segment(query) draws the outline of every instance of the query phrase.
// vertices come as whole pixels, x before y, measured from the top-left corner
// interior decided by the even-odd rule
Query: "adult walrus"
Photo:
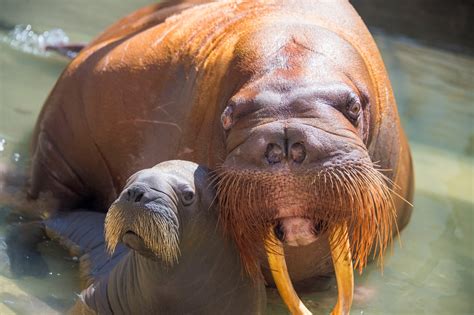
[[[269,249],[278,242],[268,242],[275,234],[284,244],[286,262],[293,282],[332,272],[331,255],[344,258],[345,268],[336,268],[339,284],[349,283],[351,262],[362,269],[371,250],[382,254],[393,234],[407,224],[412,210],[406,201],[412,200],[413,178],[410,151],[400,123],[390,83],[375,43],[360,18],[347,1],[283,1],[220,1],[182,9],[190,4],[169,4],[162,10],[157,6],[148,7],[120,21],[96,39],[73,60],[64,72],[45,103],[35,130],[30,196],[37,199],[41,193],[51,192],[61,208],[83,207],[104,211],[116,197],[130,174],[164,160],[176,158],[190,160],[217,170],[221,221],[238,246],[247,271],[254,276],[259,275],[265,238]],[[352,286],[348,284],[345,294],[347,300],[351,299]]]
[[[8,239],[10,257],[15,256],[40,242],[45,237],[60,241],[74,256],[79,257],[83,290],[69,314],[262,314],[266,306],[266,297],[263,281],[255,281],[242,274],[242,267],[237,249],[231,240],[225,238],[222,229],[218,224],[218,214],[214,201],[216,192],[211,182],[208,170],[193,163],[184,161],[166,161],[152,168],[142,170],[131,176],[118,198],[111,206],[107,214],[87,211],[61,212],[45,220],[17,226]],[[18,235],[30,235],[30,243],[18,242]]]

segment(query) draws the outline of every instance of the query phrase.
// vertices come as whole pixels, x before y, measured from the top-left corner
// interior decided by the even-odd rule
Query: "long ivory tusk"
[[[297,315],[303,314],[305,315],[309,315],[313,314],[310,312],[299,298],[293,287],[287,268],[283,247],[280,241],[276,238],[272,229],[268,234],[265,242],[265,246],[269,264],[275,284],[281,297],[292,314]]]
[[[352,262],[350,246],[347,229],[347,224],[345,223],[332,229],[329,238],[329,242],[336,276],[338,291],[338,300],[331,314],[334,315],[345,315],[350,313],[352,303],[354,287],[353,267]]]

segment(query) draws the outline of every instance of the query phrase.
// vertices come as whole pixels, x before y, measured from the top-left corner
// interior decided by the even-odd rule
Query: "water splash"
[[[5,147],[7,143],[5,138],[1,138],[0,136],[0,154],[4,152],[5,151]]]
[[[15,162],[19,162],[21,157],[20,153],[13,153],[12,158],[13,161]]]
[[[65,32],[61,29],[56,28],[40,33],[38,33],[33,30],[31,25],[18,25],[6,35],[0,35],[0,42],[7,43],[11,47],[26,53],[41,56],[48,56],[51,54],[47,50],[47,46],[58,46],[67,45],[69,42],[69,38]]]

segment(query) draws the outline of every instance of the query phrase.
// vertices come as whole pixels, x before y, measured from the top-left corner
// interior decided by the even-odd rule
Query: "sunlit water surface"
[[[405,39],[387,37],[379,34],[376,38],[390,74],[403,124],[409,136],[415,164],[416,180],[415,210],[409,225],[401,234],[401,240],[394,245],[392,253],[387,255],[383,275],[377,266],[372,265],[355,278],[356,288],[352,314],[474,314],[474,280],[473,271],[474,137],[474,59],[420,46]],[[28,164],[28,146],[34,123],[43,102],[66,64],[66,60],[53,56],[43,56],[40,50],[29,50],[14,44],[3,30],[0,42],[0,161],[12,167],[25,168]],[[37,36],[56,27],[64,30],[72,42],[86,41],[117,18],[147,2],[143,0],[130,4],[109,0],[98,3],[88,2],[87,7],[57,0],[48,0],[35,2],[23,0],[0,0],[0,21],[2,25],[32,24]],[[66,311],[79,293],[77,266],[58,245],[48,242],[41,246],[52,272],[44,278],[25,277],[21,279],[13,279],[0,275],[0,314],[28,313],[41,314]],[[328,314],[335,301],[337,292],[334,281],[326,285],[322,291],[302,294],[303,299],[314,313]],[[268,314],[283,314],[287,313],[275,290],[269,290]],[[6,268],[3,238],[5,227],[4,223],[0,228],[0,274]],[[9,210],[0,206],[0,221]]]

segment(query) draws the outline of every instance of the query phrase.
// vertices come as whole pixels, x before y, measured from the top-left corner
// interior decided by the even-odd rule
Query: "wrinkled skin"
[[[110,27],[77,56],[66,69],[44,105],[35,133],[31,197],[36,198],[43,192],[52,192],[63,209],[83,206],[103,212],[116,198],[131,174],[161,161],[177,158],[193,161],[211,168],[243,174],[259,171],[279,190],[268,201],[272,207],[260,209],[266,225],[279,224],[285,246],[286,261],[292,280],[298,281],[333,272],[326,233],[318,234],[312,216],[329,210],[318,204],[309,191],[301,191],[307,183],[298,181],[301,174],[310,174],[340,165],[350,168],[358,163],[377,164],[387,178],[387,188],[395,190],[393,208],[395,219],[386,221],[387,233],[394,234],[408,223],[412,208],[401,198],[412,201],[413,175],[409,148],[400,123],[390,83],[377,48],[364,24],[347,1],[335,1],[267,1],[259,3],[253,1],[209,3],[184,10],[170,6],[164,14],[157,6],[147,7]],[[240,222],[231,216],[231,227],[235,230]],[[170,12],[180,14],[163,21]],[[248,195],[249,200],[262,196]],[[349,192],[343,199],[351,199]]]
[[[46,237],[58,241],[68,249],[72,255],[79,257],[82,285],[83,290],[76,304],[69,313],[74,314],[150,314],[154,313],[177,314],[263,314],[266,306],[266,295],[263,281],[255,281],[242,274],[241,261],[236,247],[224,234],[218,223],[217,209],[212,204],[215,197],[215,191],[211,183],[208,170],[190,162],[182,161],[167,161],[149,169],[142,170],[132,176],[121,194],[112,205],[107,214],[88,211],[61,212],[45,220],[17,226],[11,233],[29,235],[29,242],[16,242],[12,237],[8,242],[10,258],[14,255],[19,256],[34,247]],[[15,262],[30,270],[29,259],[22,257]],[[105,239],[104,234],[104,216],[105,220]]]

